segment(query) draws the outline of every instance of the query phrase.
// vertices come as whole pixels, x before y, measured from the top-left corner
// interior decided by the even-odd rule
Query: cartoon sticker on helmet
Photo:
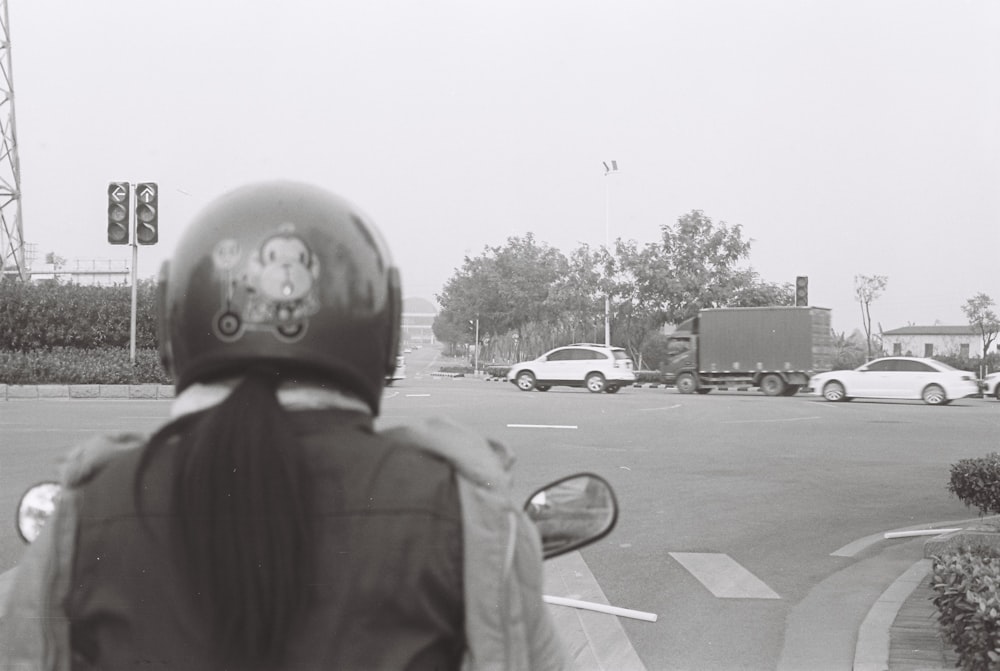
[[[222,340],[231,341],[239,339],[246,330],[272,330],[280,340],[294,341],[304,334],[310,316],[319,310],[318,290],[319,262],[304,239],[296,234],[293,224],[282,224],[276,234],[266,238],[246,260],[245,272],[240,276],[236,270],[243,255],[238,242],[228,239],[220,241],[213,251],[212,257],[216,271],[223,275],[223,307],[214,320],[214,331]]]

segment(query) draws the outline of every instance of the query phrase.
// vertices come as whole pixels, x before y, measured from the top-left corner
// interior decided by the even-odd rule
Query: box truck
[[[832,345],[830,309],[814,307],[758,307],[754,308],[723,308],[705,309],[679,325],[668,341],[668,360],[661,368],[666,383],[674,385],[682,393],[708,393],[711,389],[758,388],[768,396],[793,395],[808,382],[811,376],[831,369]]]

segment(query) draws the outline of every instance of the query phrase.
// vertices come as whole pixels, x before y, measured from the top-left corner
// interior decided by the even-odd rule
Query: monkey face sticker
[[[274,235],[266,238],[245,257],[239,242],[229,239],[221,240],[213,250],[212,257],[215,270],[222,278],[222,305],[213,322],[213,330],[220,339],[231,342],[239,339],[247,329],[272,331],[279,340],[295,341],[305,333],[309,318],[319,310],[318,289],[319,261],[291,224],[283,224]]]

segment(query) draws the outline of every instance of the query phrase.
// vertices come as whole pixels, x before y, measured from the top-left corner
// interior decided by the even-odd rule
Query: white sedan
[[[890,357],[873,360],[853,370],[839,370],[822,373],[812,377],[809,385],[813,393],[822,395],[827,401],[846,401],[856,397],[892,399],[921,399],[929,405],[944,405],[955,399],[980,394],[980,389],[976,377],[973,373],[956,369],[942,362],[928,358],[900,357]]]
[[[993,396],[999,400],[1000,400],[1000,372],[995,372],[987,375],[983,380],[984,386],[983,393],[985,397]]]

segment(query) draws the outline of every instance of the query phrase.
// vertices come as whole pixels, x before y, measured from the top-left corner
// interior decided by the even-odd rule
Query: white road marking
[[[767,419],[734,420],[723,421],[720,423],[727,424],[763,423],[778,423],[802,421],[819,419],[818,415],[809,417],[789,418]]]
[[[638,411],[648,411],[663,410],[667,410],[676,409],[682,407],[682,404],[675,404],[670,406],[655,407],[649,408],[639,408]]]
[[[716,553],[693,553],[671,552],[670,556],[676,560],[707,588],[717,598],[738,598],[778,599],[782,598],[758,578],[726,554]]]
[[[507,428],[527,428],[550,429],[577,429],[578,425],[551,425],[529,424],[506,424]]]
[[[425,394],[406,394],[407,399],[408,398],[415,397],[429,397],[432,395],[428,393],[423,393]]]
[[[549,610],[553,617],[556,629],[569,655],[574,670],[647,671],[632,645],[618,617],[586,610],[550,605]],[[544,592],[549,595],[566,597],[609,605],[607,598],[579,552],[572,552],[545,562]]]

